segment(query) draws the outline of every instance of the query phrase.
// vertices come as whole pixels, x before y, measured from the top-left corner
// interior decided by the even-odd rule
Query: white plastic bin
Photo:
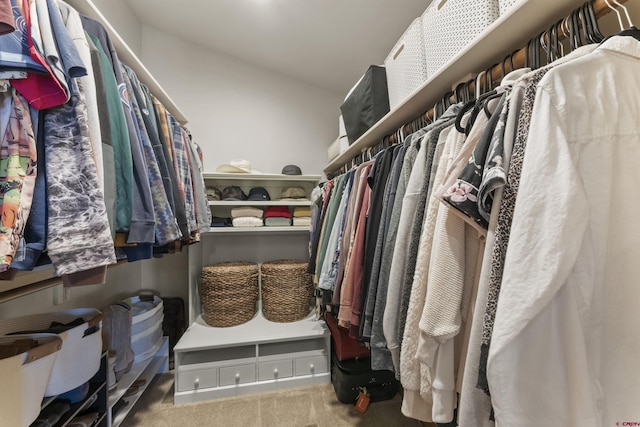
[[[62,340],[57,334],[26,334],[0,337],[0,344],[9,344],[21,339],[33,339],[38,342],[38,346],[20,354],[0,360],[0,413],[2,417],[1,426],[28,426],[37,418],[40,412],[42,402],[55,362],[62,347]]]
[[[422,25],[425,48],[426,67],[427,73],[430,77],[440,70],[450,59],[457,55],[473,41],[483,30],[497,19],[499,15],[499,9],[498,0],[433,0],[422,15]]]
[[[59,334],[63,343],[55,362],[48,385],[45,392],[45,396],[53,396],[67,392],[83,384],[93,377],[99,369],[102,347],[102,337],[100,333],[102,314],[99,310],[91,308],[79,308],[63,311],[33,315],[0,321],[0,335],[5,335],[16,332],[42,330],[49,328],[52,322],[68,323],[80,317],[86,322]]]
[[[425,49],[423,39],[422,18],[417,18],[410,25],[395,45],[387,57],[384,62],[386,73],[389,98],[389,104],[391,111],[406,99],[421,85],[427,80],[427,74],[425,58]]]

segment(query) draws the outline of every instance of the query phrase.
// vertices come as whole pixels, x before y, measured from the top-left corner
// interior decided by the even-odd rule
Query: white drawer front
[[[277,379],[281,378],[285,378],[293,376],[293,362],[290,358],[289,360],[285,360],[270,362],[263,362],[259,364],[258,372],[259,380],[261,381]]]
[[[224,386],[238,384],[251,383],[256,381],[256,364],[252,364],[248,365],[243,365],[228,367],[220,367],[220,386]]]
[[[328,356],[314,356],[312,357],[307,357],[299,358],[295,360],[295,375],[299,376],[316,374],[328,372]]]
[[[217,387],[217,368],[208,368],[210,369],[181,372],[178,373],[178,378],[177,391],[188,391],[208,388]]]

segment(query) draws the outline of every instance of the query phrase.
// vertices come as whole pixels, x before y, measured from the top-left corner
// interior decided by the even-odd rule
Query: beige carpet
[[[291,389],[248,396],[218,399],[199,403],[173,406],[173,374],[168,373],[156,376],[143,395],[123,422],[122,427],[259,427],[345,427],[349,426],[384,427],[421,427],[421,422],[402,416],[400,409],[402,399],[399,394],[393,400],[371,403],[365,414],[358,414],[352,405],[339,403],[331,384]]]

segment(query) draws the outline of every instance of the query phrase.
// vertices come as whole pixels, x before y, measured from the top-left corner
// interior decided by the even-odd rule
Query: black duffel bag
[[[338,400],[343,403],[355,403],[361,391],[366,388],[366,392],[369,394],[371,402],[382,401],[392,399],[397,393],[399,386],[399,382],[397,381],[393,372],[386,370],[372,370],[371,367],[370,357],[353,359],[339,360],[333,353],[332,358],[332,363],[331,380]]]
[[[384,116],[389,112],[389,99],[387,86],[386,71],[384,67],[371,65],[361,79],[352,90],[340,108],[341,110],[349,143],[352,144]]]

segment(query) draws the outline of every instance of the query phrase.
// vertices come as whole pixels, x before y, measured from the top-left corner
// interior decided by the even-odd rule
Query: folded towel
[[[304,206],[294,207],[293,217],[311,217],[311,208],[309,207]]]
[[[248,217],[263,218],[263,212],[261,209],[248,206],[241,207],[231,208],[231,214],[232,218],[244,217]]]
[[[269,217],[264,220],[266,226],[290,226],[291,224],[291,218],[275,217]]]
[[[262,219],[254,217],[240,217],[238,218],[233,218],[232,222],[234,227],[259,227],[263,226],[263,222]]]
[[[296,226],[306,226],[310,227],[312,223],[311,218],[312,217],[294,217],[293,220],[293,225]]]

